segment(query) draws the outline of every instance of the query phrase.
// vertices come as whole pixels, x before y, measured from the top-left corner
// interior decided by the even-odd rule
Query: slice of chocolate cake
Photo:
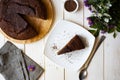
[[[62,48],[58,53],[58,55],[63,54],[69,52],[71,52],[77,50],[84,49],[85,47],[84,43],[82,41],[78,35],[76,35]]]

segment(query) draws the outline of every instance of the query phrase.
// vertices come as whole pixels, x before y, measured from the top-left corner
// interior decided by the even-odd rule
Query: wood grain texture
[[[5,42],[4,37],[0,32],[0,49],[4,44]]]
[[[65,80],[64,77],[64,69],[58,66],[52,62],[46,57],[45,58],[45,79],[43,80]],[[55,13],[54,17],[55,15],[55,19],[53,23],[53,27],[49,34],[51,33],[54,28],[55,23],[59,20],[62,19],[63,19],[63,5],[62,0],[51,0],[54,8]],[[45,39],[45,43],[46,43],[48,36],[46,36]]]
[[[64,15],[63,13],[64,17],[64,20],[67,20],[75,23],[83,27],[84,22],[83,24],[84,18],[83,14],[84,16],[84,5],[83,7],[84,3],[83,5],[83,0],[78,0],[79,6],[79,8],[77,12],[73,13],[67,12],[68,11],[64,10]],[[65,80],[79,80],[79,72],[70,70],[65,70]],[[64,3],[64,2],[63,1],[63,3]]]
[[[4,37],[0,32],[0,48],[3,46],[5,42]],[[3,75],[0,73],[0,80],[5,80]]]
[[[83,13],[84,8],[83,4],[83,0],[78,0],[79,6],[79,8],[77,12],[73,13],[67,12],[64,8],[64,14],[63,15],[65,20],[71,21],[80,25],[83,26],[83,18],[84,20],[83,15],[84,11]],[[63,3],[64,5],[64,0]]]
[[[120,34],[118,34],[118,36],[114,39],[112,35],[107,35],[107,38],[105,42],[104,51],[104,80],[120,80]]]
[[[30,44],[26,44],[25,47],[25,53],[32,59],[37,63],[43,68],[45,68],[44,61],[44,57],[43,53],[44,49],[44,39],[41,40]],[[39,80],[44,80],[44,73],[40,78]]]
[[[104,77],[103,70],[103,43],[99,48],[94,57],[92,61],[91,62],[90,66],[88,68],[88,75],[87,80],[103,80],[103,75]]]
[[[41,76],[39,80],[79,80],[78,76],[79,72],[75,72],[71,70],[66,70],[58,66],[52,62],[47,58],[44,55],[44,50],[45,44],[49,35],[52,31],[54,27],[54,25],[57,21],[61,19],[65,19],[76,23],[80,25],[82,25],[87,29],[89,29],[88,24],[86,18],[91,14],[85,6],[84,8],[83,1],[84,0],[79,0],[82,6],[78,11],[77,13],[72,14],[65,11],[64,10],[64,0],[50,0],[52,3],[55,14],[54,13],[55,18],[52,27],[53,25],[52,29],[46,37],[38,41],[28,44],[22,44],[14,43],[15,45],[21,49],[31,58],[44,68],[45,70],[44,74]],[[120,39],[120,35],[119,33],[116,39],[115,39],[111,36],[113,35],[107,35],[107,37],[103,44],[100,47],[96,53],[88,69],[88,76],[86,80],[120,80],[120,45],[119,46]],[[0,46],[1,48],[8,39],[4,38],[4,37],[1,33],[0,36]]]
[[[103,80],[104,75],[103,72],[104,68],[103,65],[104,67],[103,62],[103,55],[104,57],[103,48],[104,48],[103,45],[103,43],[98,50],[95,54],[95,55],[92,60],[90,66],[88,68],[88,75],[87,80]],[[84,26],[86,29],[90,29],[87,19],[87,17],[89,17],[92,13],[87,9],[89,8],[84,6]]]

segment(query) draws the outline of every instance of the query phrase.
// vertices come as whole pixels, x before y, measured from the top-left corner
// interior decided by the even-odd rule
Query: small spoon
[[[88,74],[87,69],[91,61],[95,54],[95,53],[101,44],[105,39],[106,37],[105,36],[101,36],[100,40],[99,41],[95,46],[94,44],[94,49],[93,49],[91,54],[86,62],[81,69],[80,73],[79,74],[79,80],[84,80],[87,76]]]

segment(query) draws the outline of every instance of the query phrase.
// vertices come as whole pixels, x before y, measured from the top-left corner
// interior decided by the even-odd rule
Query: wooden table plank
[[[0,48],[4,45],[5,41],[4,37],[0,32]]]
[[[0,48],[4,45],[5,41],[4,37],[0,32]],[[3,75],[0,73],[0,80],[5,80]]]
[[[83,18],[84,13],[83,15],[84,11],[83,8],[84,10],[83,1],[84,0],[78,0],[79,4],[79,8],[77,12],[73,13],[67,12],[68,11],[64,10],[64,19],[78,24],[79,25],[83,26],[84,16]],[[67,70],[66,68],[65,73],[65,80],[79,80],[79,72],[77,71]],[[63,3],[64,3],[64,2],[63,1]]]
[[[71,21],[80,25],[83,26],[83,22],[84,20],[83,15],[84,11],[83,13],[84,6],[83,5],[83,0],[78,0],[79,6],[79,8],[77,12],[73,13],[69,12],[64,9],[64,19],[70,21]],[[64,0],[63,3],[64,5]]]
[[[64,69],[60,67],[59,67],[48,59],[49,58],[45,58],[45,79],[43,80],[64,80]],[[52,30],[54,27],[54,25],[58,20],[63,19],[63,5],[62,0],[51,0],[53,4],[55,14],[54,17],[55,19],[53,23],[53,27]],[[48,35],[47,37],[46,35],[45,41],[46,43],[47,39]]]
[[[103,80],[103,75],[104,77],[103,70],[103,55],[104,57],[103,52],[103,48],[104,48],[102,44],[101,46],[96,53],[89,67],[88,68],[88,75],[87,80]],[[87,19],[87,16],[88,18],[91,14],[91,13],[88,9],[88,8],[84,6],[84,26],[86,29],[90,29],[89,26]]]
[[[107,35],[107,38],[105,42],[104,51],[104,72],[105,76],[104,74],[104,80],[120,80],[120,69],[119,71],[120,67],[120,32],[117,37],[114,39],[112,35]]]
[[[44,57],[43,53],[44,49],[44,39],[41,40],[30,44],[26,44],[25,47],[25,53],[32,59],[36,62],[41,66],[44,68]],[[40,78],[39,80],[44,80],[44,73]]]
[[[89,67],[88,68],[88,76],[87,80],[103,80],[103,75],[104,77],[103,70],[104,70],[103,67],[103,45],[101,45],[101,46],[96,53]]]
[[[120,47],[119,42],[120,38],[120,34],[119,33],[116,39],[115,39],[111,36],[113,35],[107,35],[107,39],[105,41],[101,46],[94,57],[88,69],[88,76],[87,80],[120,80],[120,71],[119,69],[120,65]],[[78,73],[80,72],[76,72],[69,70],[65,70],[62,68],[58,66],[52,62],[42,54],[44,54],[44,47],[48,36],[45,36],[47,37],[39,41],[29,44],[23,45],[25,44],[18,44],[13,42],[16,46],[24,51],[25,51],[25,53],[40,65],[45,69],[45,73],[43,74],[39,80],[79,80],[78,77]],[[83,26],[88,29],[89,28],[88,25],[86,18],[91,14],[86,7],[83,6],[83,0],[79,0],[82,6],[79,10],[79,11],[73,14],[74,13],[69,13],[65,11],[64,12],[63,6],[64,8],[64,0],[50,0],[52,1],[55,12],[55,20],[53,24],[54,27],[54,25],[59,19],[63,19],[64,16],[64,19],[71,21]],[[0,49],[8,39],[4,38],[4,37],[1,33],[0,36]],[[1,77],[0,79],[1,80]]]

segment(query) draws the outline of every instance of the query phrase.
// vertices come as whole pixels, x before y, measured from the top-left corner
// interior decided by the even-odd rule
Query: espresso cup
[[[77,0],[65,0],[64,3],[64,8],[67,12],[74,13],[78,10],[79,5]]]

